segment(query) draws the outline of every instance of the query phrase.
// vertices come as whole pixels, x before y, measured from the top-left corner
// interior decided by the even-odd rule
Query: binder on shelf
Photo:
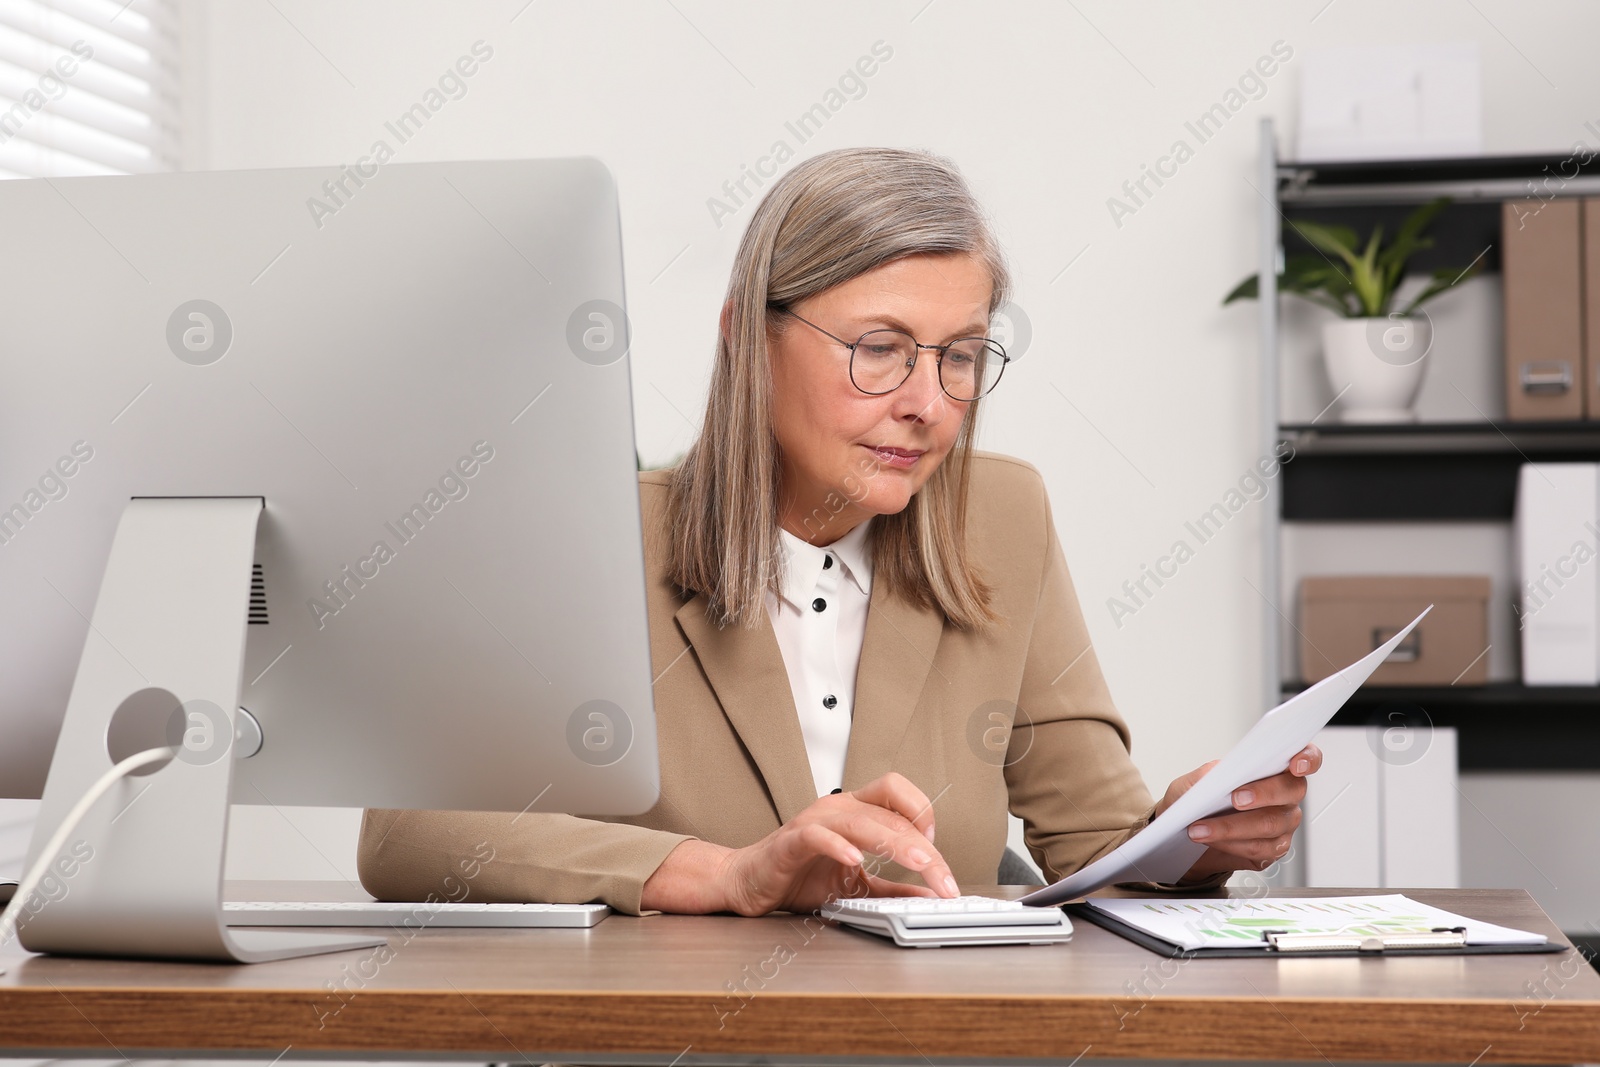
[[[1523,465],[1519,471],[1513,535],[1519,597],[1518,616],[1522,654],[1522,674],[1524,685],[1600,685],[1600,510],[1600,463],[1544,463]]]
[[[1575,420],[1585,417],[1584,360],[1582,210],[1578,198],[1545,201],[1537,212],[1519,211],[1518,205],[1507,201],[1502,212],[1502,245],[1507,415],[1508,420]]]
[[[1305,859],[1305,884],[1315,886],[1423,886],[1454,889],[1460,885],[1460,837],[1458,805],[1439,801],[1458,795],[1458,729],[1435,724],[1429,727],[1388,705],[1370,725],[1331,726],[1321,731],[1314,740],[1324,754],[1323,770],[1307,779],[1298,847]]]
[[[1588,419],[1600,419],[1600,198],[1585,198],[1582,202],[1582,226],[1584,313],[1584,416]]]

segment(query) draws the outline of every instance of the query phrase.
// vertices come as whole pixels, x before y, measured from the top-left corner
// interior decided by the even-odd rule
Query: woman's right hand
[[[773,911],[812,912],[831,899],[844,897],[912,895],[954,897],[960,892],[949,868],[933,844],[934,824],[931,800],[905,777],[892,771],[857,790],[820,797],[786,824],[752,845],[734,850],[693,840],[674,849],[644,886],[641,908],[664,911],[730,911],[743,915],[761,915]],[[886,858],[922,875],[929,888],[891,881],[874,873],[866,853]]]

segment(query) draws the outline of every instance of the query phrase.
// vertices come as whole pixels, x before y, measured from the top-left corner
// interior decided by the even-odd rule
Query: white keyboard
[[[948,945],[1045,944],[1070,940],[1073,926],[1059,908],[1030,906],[1014,901],[976,896],[962,896],[953,898],[899,897],[842,899],[829,902],[821,911],[822,916],[850,927],[893,939],[901,947],[938,947]]]
[[[488,903],[465,902],[411,903],[368,901],[323,902],[231,901],[223,903],[225,921],[228,926],[283,926],[390,927],[421,930],[432,927],[592,928],[610,913],[610,908],[602,904]]]

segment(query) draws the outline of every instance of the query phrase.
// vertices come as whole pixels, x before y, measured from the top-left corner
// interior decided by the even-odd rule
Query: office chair
[[[1040,886],[1046,884],[1029,863],[1008,846],[1002,855],[997,874],[997,885],[1017,885]]]

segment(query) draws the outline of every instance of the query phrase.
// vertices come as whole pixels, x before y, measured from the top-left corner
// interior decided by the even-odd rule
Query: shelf
[[[1278,162],[1278,198],[1283,205],[1346,205],[1380,203],[1419,203],[1445,194],[1460,203],[1531,199],[1535,189],[1540,197],[1590,195],[1600,191],[1600,154],[1583,163],[1570,153],[1557,155],[1485,156],[1467,158],[1338,162]]]
[[[1575,443],[1600,450],[1600,420],[1550,421],[1467,421],[1376,424],[1316,423],[1288,423],[1279,425],[1282,434],[1295,436],[1297,450],[1304,444],[1319,448],[1369,447],[1375,445],[1387,450],[1407,449],[1425,451],[1461,447],[1485,450],[1545,449]]]
[[[1461,771],[1526,770],[1547,771],[1600,770],[1600,686],[1529,687],[1518,683],[1496,683],[1477,687],[1362,687],[1336,715],[1332,725],[1349,726],[1371,725],[1390,726],[1405,722],[1413,728],[1454,727],[1458,732],[1458,761]],[[1303,690],[1303,684],[1284,684],[1285,696]]]
[[[1429,228],[1434,245],[1415,253],[1407,269],[1415,274],[1443,268],[1463,268],[1475,262],[1480,272],[1499,272],[1503,202],[1525,204],[1527,213],[1535,213],[1543,202],[1552,198],[1600,195],[1600,154],[1584,163],[1569,155],[1497,156],[1449,159],[1279,163],[1276,170],[1278,198],[1285,219],[1347,226],[1364,235],[1379,226],[1390,235],[1417,205],[1444,196],[1452,201]],[[1286,254],[1310,252],[1310,246],[1285,225],[1282,238]]]
[[[1294,448],[1293,458],[1283,465],[1279,515],[1286,521],[1509,521],[1513,518],[1518,470],[1526,462],[1600,462],[1600,421],[1573,422],[1419,423],[1386,425],[1284,424],[1279,435]]]

